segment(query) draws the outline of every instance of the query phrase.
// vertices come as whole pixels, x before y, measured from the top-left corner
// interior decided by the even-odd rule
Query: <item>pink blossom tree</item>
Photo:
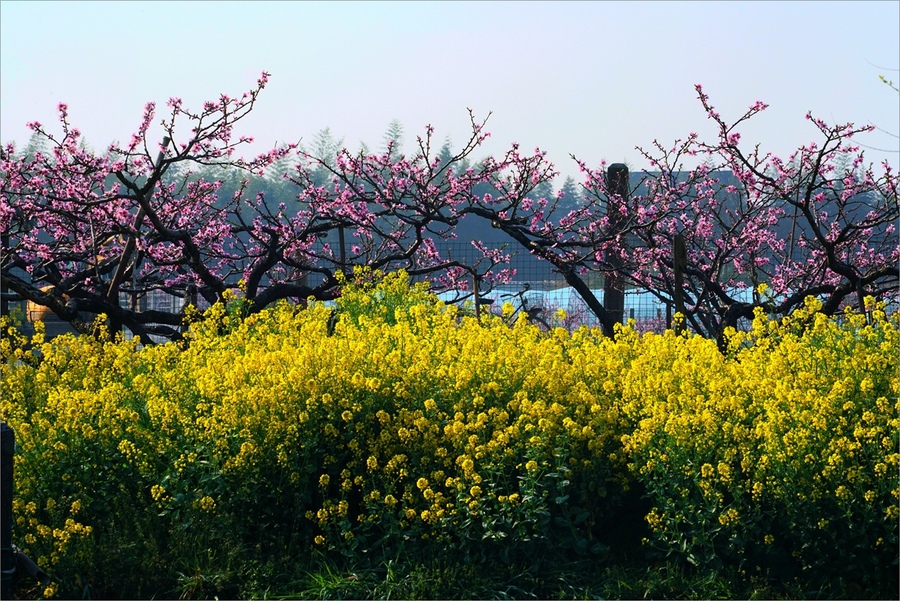
[[[429,277],[436,289],[470,290],[473,278],[490,283],[507,279],[511,275],[507,270],[495,269],[508,263],[508,256],[475,241],[471,244],[478,258],[467,261],[439,249],[439,241],[455,238],[455,231],[467,207],[477,202],[476,188],[494,180],[514,166],[512,159],[497,161],[489,157],[473,167],[468,166],[470,157],[489,135],[470,112],[472,134],[461,150],[448,156],[445,148],[434,148],[433,127],[428,126],[424,136],[417,137],[415,154],[408,158],[389,140],[383,153],[376,154],[354,153],[342,148],[335,157],[321,157],[302,151],[298,164],[282,176],[293,185],[302,208],[296,217],[309,226],[318,227],[315,237],[306,237],[303,244],[289,250],[291,265],[298,271],[323,277],[331,288],[334,270],[346,271],[354,266],[363,265],[376,269],[403,268],[413,277]],[[327,174],[329,183],[321,184],[323,173]],[[526,195],[530,188],[518,192]]]
[[[177,335],[181,317],[167,312],[134,310],[120,305],[119,294],[125,290],[182,292],[191,283],[210,295],[221,295],[227,287],[225,274],[231,255],[226,235],[231,227],[213,181],[191,180],[190,165],[227,165],[255,173],[292,150],[289,145],[247,161],[234,156],[235,150],[253,139],[233,134],[235,125],[249,115],[269,76],[263,73],[255,88],[236,99],[223,94],[218,100],[206,102],[200,112],[190,112],[177,97],[168,101],[169,117],[161,122],[165,133],[160,144],[147,139],[157,110],[153,103],[146,105],[139,129],[126,145],[114,144],[101,156],[85,148],[79,131],[69,123],[66,104],[58,105],[62,134],[54,134],[37,121],[28,125],[50,150],[17,157],[14,146],[4,149],[0,166],[0,228],[3,234],[2,287],[47,308],[82,332],[90,330],[90,315],[107,314],[115,330],[124,324],[141,337]],[[236,207],[243,199],[227,199],[226,206]]]
[[[720,337],[725,327],[737,325],[739,318],[751,318],[757,306],[774,315],[788,315],[810,295],[822,298],[824,312],[831,315],[848,302],[862,308],[867,295],[896,302],[900,251],[895,226],[898,215],[898,176],[886,161],[877,172],[875,165],[864,163],[864,154],[851,139],[873,128],[849,124],[829,125],[807,113],[821,140],[801,147],[786,159],[761,151],[759,144],[746,151],[740,144],[739,126],[766,109],[766,104],[757,101],[737,120],[729,123],[719,115],[700,86],[695,87],[708,118],[717,126],[717,139],[704,143],[694,135],[674,150],[656,146],[656,151],[643,154],[662,175],[648,182],[648,193],[637,199],[639,222],[641,209],[664,215],[652,228],[637,228],[638,246],[633,250],[628,268],[633,282],[649,290],[673,290],[674,272],[672,249],[676,234],[685,241],[685,317],[695,330]],[[678,163],[686,153],[704,160],[680,180],[673,175],[683,171]],[[766,284],[771,293],[759,295],[757,285]]]
[[[748,150],[741,146],[738,127],[767,108],[758,101],[733,123],[718,114],[700,86],[695,87],[707,117],[715,123],[718,133],[712,142],[703,142],[695,132],[667,147],[656,141],[650,150],[639,149],[653,169],[645,173],[641,185],[624,195],[609,180],[605,163],[595,170],[578,161],[584,176],[585,204],[560,217],[557,199],[519,200],[508,197],[494,223],[532,252],[553,263],[599,319],[607,334],[612,335],[615,318],[586,284],[586,278],[598,272],[622,280],[632,287],[651,292],[661,301],[680,310],[692,330],[721,339],[726,328],[752,316],[757,306],[776,316],[790,314],[809,294],[823,299],[823,312],[834,313],[847,303],[862,306],[865,295],[896,303],[900,254],[896,229],[898,214],[898,175],[886,161],[879,169],[868,163],[852,138],[870,130],[872,126],[830,125],[807,114],[822,141],[803,146],[785,160],[754,147]],[[685,245],[684,263],[677,270],[674,250],[678,237]],[[766,284],[769,292],[760,295],[758,284]],[[490,217],[482,206],[471,211]],[[688,168],[683,164],[688,160],[698,165]]]
[[[473,191],[479,182],[498,181],[523,158],[513,152],[501,162],[490,158],[470,168],[470,157],[489,135],[472,115],[472,135],[460,152],[450,155],[432,147],[433,128],[417,139],[417,151],[409,158],[390,145],[383,154],[353,154],[343,149],[336,157],[315,157],[289,144],[246,161],[235,152],[253,139],[234,135],[235,127],[250,114],[269,77],[265,72],[252,90],[237,99],[224,95],[193,113],[177,97],[170,100],[161,144],[148,139],[156,108],[148,103],[139,128],[127,145],[113,144],[102,157],[84,148],[79,131],[70,124],[65,105],[59,106],[62,135],[56,135],[37,122],[29,126],[51,151],[18,156],[13,146],[4,149],[0,163],[0,229],[3,235],[2,288],[49,309],[83,333],[90,330],[93,315],[106,314],[114,331],[124,326],[147,342],[153,337],[179,339],[182,315],[145,309],[119,301],[122,294],[135,297],[158,291],[192,300],[199,297],[210,303],[223,299],[227,290],[240,285],[250,310],[259,310],[283,298],[328,300],[339,294],[339,274],[360,265],[380,269],[406,268],[412,276],[429,276],[439,285],[464,289],[473,275],[484,281],[509,277],[496,250],[476,245],[482,258],[470,263],[437,251],[435,240],[453,237],[464,207],[474,204]],[[218,193],[224,181],[210,173],[260,175],[293,162],[295,166],[282,175],[294,195],[290,202],[247,193],[249,178],[227,199]],[[509,194],[527,194],[536,183],[511,183]],[[322,170],[330,174],[330,181],[322,185]]]
[[[88,331],[90,315],[107,314],[113,326],[125,326],[143,339],[180,337],[181,315],[120,303],[120,294],[144,295],[154,291],[215,302],[239,282],[252,311],[282,299],[331,299],[339,294],[339,275],[359,265],[384,270],[400,268],[465,296],[511,276],[507,253],[475,240],[478,259],[465,261],[440,248],[440,241],[454,238],[463,219],[485,220],[527,252],[550,264],[579,295],[610,336],[620,318],[588,284],[598,276],[647,291],[680,312],[693,330],[716,338],[760,307],[775,315],[787,315],[809,295],[819,296],[830,314],[848,302],[860,305],[867,294],[896,301],[898,277],[898,177],[890,165],[869,166],[852,139],[871,127],[833,126],[807,115],[823,140],[803,147],[786,159],[741,146],[738,127],[767,108],[758,101],[733,123],[722,119],[698,85],[700,103],[718,130],[712,142],[693,134],[669,147],[655,141],[652,150],[640,149],[652,168],[632,191],[610,180],[604,162],[595,170],[582,163],[584,198],[576,204],[562,193],[547,194],[557,170],[542,151],[524,152],[515,143],[504,155],[471,160],[489,133],[470,113],[472,134],[459,152],[433,147],[433,129],[428,126],[409,157],[389,142],[383,153],[338,151],[335,156],[315,156],[290,144],[245,161],[234,152],[252,139],[233,135],[235,126],[249,115],[269,76],[263,74],[256,87],[239,98],[221,97],[193,113],[172,98],[161,145],[147,139],[156,108],[148,104],[139,129],[126,146],[114,145],[102,157],[85,149],[61,104],[61,136],[33,122],[38,151],[21,156],[6,147],[0,162],[0,226],[3,236],[2,287],[47,308],[82,331]],[[259,176],[280,168],[289,198],[250,193],[246,178],[233,194],[221,195],[224,178],[240,173]],[[674,256],[676,241],[684,247],[684,257]],[[760,295],[758,285],[767,284],[771,293]]]

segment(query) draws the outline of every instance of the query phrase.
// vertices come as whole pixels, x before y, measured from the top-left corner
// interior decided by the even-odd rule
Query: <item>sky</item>
[[[651,148],[655,139],[667,147],[694,131],[709,139],[716,133],[699,103],[694,85],[700,83],[724,118],[736,121],[754,101],[763,100],[770,108],[739,129],[743,142],[786,157],[793,149],[820,139],[806,112],[832,123],[873,124],[880,129],[857,140],[866,146],[867,162],[899,164],[900,95],[879,80],[879,75],[900,83],[900,2],[259,2],[29,2],[0,1],[0,141],[24,147],[31,134],[24,124],[36,120],[58,134],[57,104],[66,102],[70,119],[93,148],[103,152],[113,140],[127,141],[139,125],[145,103],[157,102],[157,122],[164,117],[166,100],[179,96],[190,109],[224,93],[235,97],[252,88],[263,70],[272,75],[253,112],[235,133],[254,136],[253,154],[283,142],[310,143],[326,127],[352,151],[364,144],[377,151],[392,119],[402,123],[407,153],[430,123],[439,142],[448,138],[456,149],[469,138],[469,108],[493,135],[474,157],[503,153],[514,141],[529,151],[539,146],[564,176],[582,180],[571,154],[591,165],[626,161],[635,171],[649,167],[635,147]]]

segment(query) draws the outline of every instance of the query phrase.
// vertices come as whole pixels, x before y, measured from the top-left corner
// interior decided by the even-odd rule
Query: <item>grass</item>
[[[739,573],[716,574],[699,574],[687,568],[668,563],[620,566],[598,565],[590,559],[552,565],[539,562],[530,565],[496,563],[474,564],[446,556],[400,560],[387,560],[374,567],[341,566],[325,557],[315,557],[304,573],[291,582],[283,582],[262,590],[245,590],[242,597],[260,599],[737,599],[844,598],[840,591],[805,591],[799,582],[774,584],[759,576],[751,577]]]

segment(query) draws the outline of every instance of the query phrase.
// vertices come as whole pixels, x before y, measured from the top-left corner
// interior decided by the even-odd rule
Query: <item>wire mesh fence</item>
[[[510,280],[502,284],[491,285],[479,291],[490,311],[500,313],[504,303],[509,302],[517,309],[530,309],[544,321],[571,329],[584,325],[591,326],[600,326],[599,320],[588,307],[584,300],[566,282],[562,275],[547,262],[527,253],[510,251],[508,265],[497,266],[497,269],[508,267],[513,274]],[[663,332],[671,321],[671,310],[656,296],[650,292],[633,289],[625,291],[624,320],[633,319],[636,330]],[[475,246],[461,242],[448,243],[448,250],[455,259],[474,265],[482,254]],[[604,280],[602,274],[586,274],[583,279],[599,302],[604,303]],[[452,301],[461,296],[453,291],[439,293],[443,299]],[[480,243],[489,250],[499,249],[508,250],[499,243],[486,243]]]
[[[599,320],[583,300],[552,265],[526,252],[512,250],[498,242],[482,242],[478,244],[488,250],[499,250],[508,257],[507,263],[494,266],[494,271],[509,269],[510,278],[497,282],[488,277],[482,277],[478,288],[482,311],[502,313],[504,303],[510,303],[516,311],[526,312],[541,323],[573,329],[583,325],[591,327],[601,325]],[[636,331],[663,333],[672,323],[673,305],[648,290],[630,289],[624,292],[624,321],[632,320]],[[62,333],[75,332],[68,323],[60,320],[48,308],[23,300],[7,302],[8,310],[21,325],[24,333],[33,333],[33,322],[40,320],[45,323],[48,338]],[[174,295],[161,290],[151,290],[140,294],[124,292],[120,294],[120,305],[141,311],[159,311],[180,314],[188,301],[186,294]],[[484,253],[471,243],[452,241],[445,242],[442,250],[456,261],[466,265],[475,266]],[[476,281],[464,283],[465,289],[434,289],[445,302],[474,302],[473,293]],[[603,274],[586,274],[583,279],[600,304],[604,305]],[[194,301],[201,310],[209,306],[202,298],[195,295]],[[741,293],[741,300],[751,301],[752,292],[748,290]],[[897,310],[896,295],[888,306],[889,313]],[[745,320],[739,327],[749,327],[749,321]],[[150,336],[159,343],[163,338]],[[481,277],[487,275],[482,271],[477,271]],[[132,334],[126,330],[126,337]],[[483,269],[488,269],[485,261]]]

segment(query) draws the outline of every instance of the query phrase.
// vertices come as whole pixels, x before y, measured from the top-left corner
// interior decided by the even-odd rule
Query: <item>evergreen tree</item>
[[[402,123],[397,119],[393,119],[389,124],[382,140],[382,151],[386,153],[390,153],[391,160],[398,161],[402,154],[403,138],[404,133]]]

